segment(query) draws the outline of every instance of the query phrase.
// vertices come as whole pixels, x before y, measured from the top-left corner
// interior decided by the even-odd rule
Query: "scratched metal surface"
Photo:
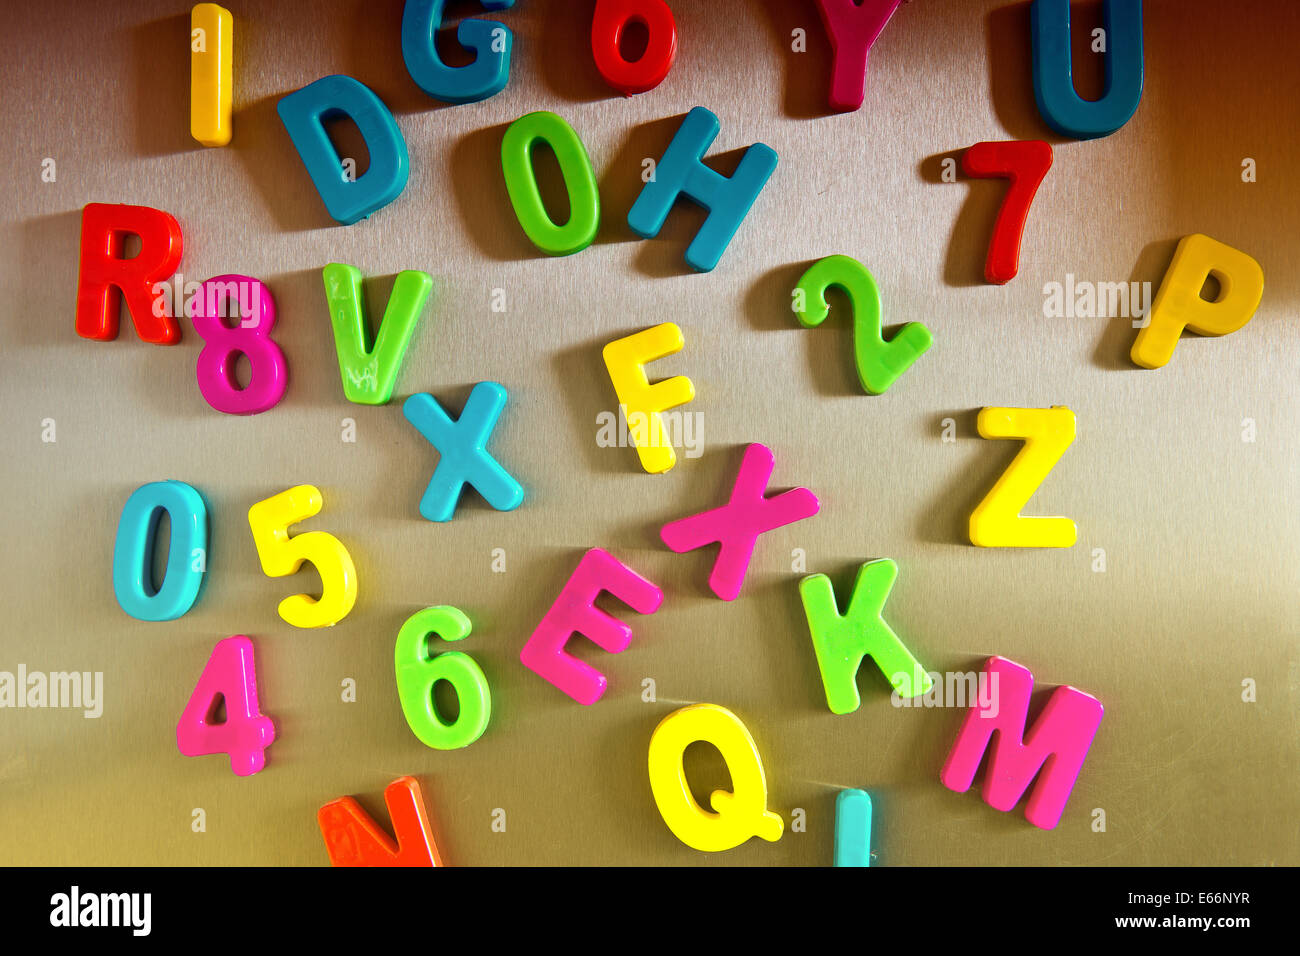
[[[837,787],[867,787],[876,799],[875,850],[879,864],[1297,864],[1297,602],[1300,571],[1295,310],[1300,306],[1296,6],[1286,3],[1148,2],[1146,96],[1131,123],[1100,142],[1064,142],[1031,213],[1019,278],[1000,289],[979,282],[984,248],[1002,185],[940,182],[941,157],[983,139],[1047,137],[1029,91],[1026,5],[932,0],[904,5],[875,46],[863,110],[824,116],[829,48],[810,2],[676,2],[681,55],[662,87],[628,101],[602,87],[586,48],[591,3],[527,2],[500,16],[516,33],[511,85],[484,104],[442,108],[405,76],[399,52],[399,2],[230,3],[237,20],[235,141],[212,151],[188,141],[188,4],[49,2],[9,9],[3,34],[0,403],[4,609],[0,669],[104,671],[104,713],[97,721],[63,710],[0,710],[0,863],[326,864],[314,810],[346,793],[383,818],[381,789],[400,773],[422,779],[445,859],[458,864],[828,864]],[[896,709],[868,662],[860,711],[838,718],[826,709],[791,570],[795,547],[844,589],[861,560],[891,556],[902,568],[886,616],[928,668],[965,672],[996,653],[1026,664],[1043,687],[1069,682],[1100,697],[1107,714],[1060,826],[1050,833],[941,787],[937,774],[963,715],[952,709]],[[278,408],[250,419],[213,412],[195,388],[196,335],[170,350],[142,344],[128,326],[111,345],[79,340],[73,330],[79,211],[86,201],[141,203],[172,211],[184,225],[186,278],[242,271],[272,288],[292,383]],[[680,845],[655,812],[645,770],[648,737],[664,714],[695,700],[725,705],[747,722],[766,764],[772,809],[806,811],[807,829],[710,857]],[[1264,305],[1244,331],[1219,340],[1186,337],[1163,371],[1131,367],[1129,320],[1044,318],[1045,282],[1160,280],[1177,237],[1196,230],[1250,252],[1266,271]],[[351,228],[329,221],[273,111],[278,97],[332,71],[357,76],[393,107],[411,151],[411,182],[398,202]],[[684,112],[698,103],[720,115],[719,153],[763,140],[780,153],[780,166],[714,274],[687,274],[681,253],[701,214],[681,208],[657,241],[636,241],[624,223],[644,158],[659,156]],[[603,546],[663,587],[668,599],[619,657],[573,645],[611,677],[606,699],[584,709],[517,663],[518,650],[586,547]],[[132,621],[114,602],[109,569],[117,516],[131,489],[164,477],[195,483],[211,503],[211,557],[204,593],[188,616],[166,625]],[[573,258],[549,260],[527,245],[508,207],[497,155],[504,124],[539,107],[565,115],[583,137],[601,181],[604,216],[597,244]],[[400,623],[417,608],[446,602],[466,610],[495,701],[491,728],[465,752],[431,752],[407,731],[395,693],[391,649]],[[986,551],[965,542],[964,520],[1015,450],[976,438],[973,411],[985,404],[1073,407],[1079,436],[1028,509],[1076,519],[1080,543],[1064,551]],[[606,341],[668,318],[683,326],[687,348],[653,370],[695,380],[704,451],[660,478],[641,474],[632,449],[597,447],[597,415],[616,406],[598,353]],[[504,382],[511,399],[493,446],[529,494],[520,511],[499,515],[469,495],[450,525],[430,525],[415,510],[434,455],[402,418],[398,400],[424,390],[457,408],[480,380]],[[822,515],[763,538],[740,601],[724,604],[706,591],[710,554],[671,555],[656,539],[662,522],[719,503],[748,441],[774,449],[777,487],[808,486],[822,498]],[[431,271],[438,287],[388,407],[352,407],[342,397],[319,271],[330,260],[361,267],[375,313],[400,269]],[[277,601],[313,582],[262,576],[245,520],[248,505],[301,481],[323,489],[325,512],[299,528],[331,530],[352,550],[361,583],[356,610],[333,630],[298,632],[277,618]],[[792,322],[788,291],[808,261],[837,251],[862,259],[880,281],[888,322],[925,321],[937,344],[882,398],[857,390],[844,315],[811,332]],[[262,706],[279,727],[264,773],[236,779],[223,757],[181,758],[174,724],[215,641],[240,632],[256,641]],[[718,764],[691,751],[697,790],[727,782]],[[1258,161],[1258,183],[1240,182],[1243,157]],[[357,443],[340,441],[342,418],[356,419]],[[40,181],[42,158],[56,159],[57,182]],[[790,51],[794,28],[807,29],[807,53]],[[504,289],[508,312],[490,311],[492,289]],[[44,418],[56,419],[56,443],[40,441]],[[1257,681],[1257,703],[1241,701],[1243,679]],[[339,698],[346,677],[358,682],[355,704]],[[505,549],[506,572],[491,572],[492,549]],[[207,832],[191,832],[191,810],[202,807]],[[1094,807],[1107,811],[1106,833],[1092,831]],[[1107,571],[1092,572],[1094,548],[1106,549]]]

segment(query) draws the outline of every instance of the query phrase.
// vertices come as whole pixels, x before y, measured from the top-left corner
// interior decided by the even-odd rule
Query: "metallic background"
[[[629,100],[610,93],[593,69],[587,40],[592,3],[528,0],[499,15],[517,38],[509,88],[484,103],[446,108],[424,96],[403,71],[398,1],[228,4],[236,16],[235,137],[229,148],[203,149],[188,138],[188,3],[13,3],[0,38],[3,243],[0,247],[4,625],[0,669],[104,671],[104,717],[57,710],[0,710],[0,863],[326,864],[315,809],[350,793],[383,822],[382,787],[402,773],[422,779],[445,860],[460,864],[829,864],[836,788],[867,787],[876,799],[875,850],[879,864],[1297,864],[1297,600],[1300,570],[1295,309],[1300,301],[1296,9],[1293,3],[1147,0],[1145,98],[1118,134],[1092,143],[1053,139],[1032,104],[1026,3],[922,0],[902,6],[872,52],[866,102],[858,113],[825,116],[829,47],[811,2],[677,0],[680,57],[662,87]],[[998,653],[1030,667],[1041,689],[1068,682],[1101,698],[1107,714],[1060,825],[1050,833],[940,786],[937,773],[964,714],[954,710],[898,710],[867,661],[861,710],[840,718],[827,711],[791,568],[794,548],[846,590],[860,561],[892,556],[902,569],[885,615],[929,669],[966,671]],[[195,384],[196,334],[171,349],[142,344],[128,323],[115,343],[80,340],[73,330],[80,209],[87,201],[140,203],[171,211],[184,226],[186,279],[240,271],[270,284],[292,381],[280,406],[249,419],[207,407]],[[805,809],[808,830],[710,857],[680,845],[655,812],[645,771],[648,737],[664,714],[690,701],[721,703],[745,720],[764,758],[774,810]],[[1129,364],[1129,319],[1044,319],[1044,282],[1160,280],[1179,236],[1200,231],[1256,256],[1266,275],[1265,301],[1249,326],[1225,339],[1184,338],[1169,366],[1153,373]],[[398,202],[350,228],[329,220],[273,110],[277,98],[333,71],[358,77],[392,107],[411,150],[411,181]],[[755,140],[775,147],[781,165],[713,274],[689,274],[682,253],[703,213],[679,207],[657,241],[637,241],[624,224],[645,157],[659,157],[686,110],[698,103],[720,115],[723,171]],[[586,548],[601,545],[662,586],[668,599],[617,658],[577,640],[572,646],[611,678],[606,698],[585,709],[518,664],[518,650]],[[211,505],[210,571],[197,606],[173,623],[138,623],[116,606],[109,572],[118,513],[134,487],[168,477],[194,483]],[[508,206],[497,154],[504,125],[534,108],[559,111],[583,137],[602,185],[603,221],[597,244],[572,258],[549,260],[527,244]],[[965,519],[1016,450],[976,437],[974,410],[985,405],[1071,406],[1079,436],[1026,511],[1074,517],[1080,543],[1063,551],[977,550],[965,541]],[[464,752],[431,752],[407,730],[395,692],[391,649],[399,626],[416,609],[446,602],[467,611],[475,630],[464,645],[490,677],[495,713],[486,735]],[[617,407],[599,353],[608,340],[671,318],[688,344],[652,371],[694,379],[706,450],[660,478],[641,474],[633,449],[596,446],[597,414]],[[502,381],[511,397],[493,449],[528,490],[521,510],[499,515],[468,492],[451,524],[426,523],[415,509],[436,457],[399,411],[405,395],[428,390],[457,412],[475,381]],[[706,591],[712,553],[671,554],[657,540],[662,522],[720,503],[748,441],[775,450],[775,487],[808,486],[822,498],[821,515],[762,538],[741,599],[728,605]],[[319,270],[332,260],[361,268],[375,320],[400,269],[431,271],[438,286],[388,407],[351,406],[343,399]],[[250,504],[302,481],[323,489],[325,511],[296,530],[328,529],[351,549],[361,592],[353,614],[333,630],[295,631],[276,616],[280,598],[312,587],[314,572],[278,580],[261,574],[245,517]],[[844,312],[813,332],[792,321],[789,291],[809,261],[839,251],[863,260],[879,280],[888,322],[925,321],[936,344],[885,396],[860,394]],[[262,774],[236,779],[223,756],[180,757],[173,728],[215,641],[238,632],[255,639],[262,706],[279,728]],[[983,139],[1051,140],[1056,159],[1030,214],[1019,276],[1005,288],[982,284],[981,266],[1002,183],[939,180],[942,157]],[[697,792],[727,782],[716,755],[690,751]],[[1079,88],[1096,92],[1100,67],[1082,48]],[[1100,21],[1092,3],[1075,14],[1076,34]],[[1258,183],[1240,181],[1243,157],[1258,161]],[[340,442],[342,418],[357,420],[357,443]],[[358,681],[356,704],[339,700],[344,677]],[[57,160],[57,183],[40,181],[42,158]],[[807,29],[807,53],[790,52],[794,28]],[[57,443],[40,441],[43,418],[57,420]],[[190,832],[194,807],[207,810],[207,832]],[[509,312],[490,311],[491,290],[504,289]],[[1241,701],[1242,679],[1258,682],[1258,702]],[[506,550],[506,573],[490,571],[492,549]],[[1093,548],[1106,549],[1108,571],[1091,571]],[[657,681],[658,702],[642,702],[644,677]],[[506,809],[506,833],[491,831],[493,809]],[[940,440],[945,417],[957,422],[957,442]],[[1095,807],[1107,811],[1106,833],[1090,829]]]

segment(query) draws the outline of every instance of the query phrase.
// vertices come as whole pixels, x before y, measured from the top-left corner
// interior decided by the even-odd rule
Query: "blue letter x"
[[[410,396],[403,405],[404,415],[441,455],[419,507],[420,514],[428,520],[442,522],[451,520],[464,485],[470,483],[492,507],[500,511],[514,510],[523,502],[523,488],[486,450],[488,439],[498,420],[507,400],[506,388],[494,382],[482,382],[475,385],[459,419],[454,422],[431,394],[421,393]]]

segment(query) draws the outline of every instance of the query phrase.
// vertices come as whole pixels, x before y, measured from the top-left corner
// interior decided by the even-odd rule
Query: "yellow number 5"
[[[351,611],[357,596],[356,572],[348,551],[338,539],[329,533],[314,531],[291,537],[287,531],[290,526],[318,514],[323,506],[322,494],[315,486],[299,485],[253,505],[248,513],[251,530],[264,574],[273,577],[287,576],[298,572],[304,561],[309,561],[318,570],[322,584],[322,592],[319,600],[304,593],[293,595],[280,602],[278,610],[281,617],[294,627],[309,628],[331,626],[343,619]]]

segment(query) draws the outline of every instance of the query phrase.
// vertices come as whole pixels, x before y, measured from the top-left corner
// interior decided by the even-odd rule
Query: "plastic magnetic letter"
[[[768,842],[777,842],[783,833],[783,817],[767,809],[767,787],[761,760],[755,744],[745,725],[730,711],[714,704],[696,704],[679,709],[663,719],[652,733],[648,754],[649,776],[654,800],[665,823],[679,840],[696,851],[715,852],[731,849],[756,836]],[[710,797],[711,813],[696,803],[684,770],[683,755],[688,745],[701,740],[714,745],[724,758],[734,791],[714,791]]]
[[[1134,114],[1142,98],[1144,79],[1143,25],[1142,0],[1105,0],[1104,15],[1106,41],[1104,94],[1099,100],[1087,101],[1079,96],[1073,83],[1069,0],[1034,0],[1031,13],[1033,87],[1039,111],[1045,122],[1059,134],[1076,139],[1090,139],[1110,135],[1126,124]]]
[[[824,293],[832,287],[840,288],[848,297],[853,311],[853,336],[856,368],[862,388],[870,394],[881,394],[932,345],[932,337],[926,326],[918,322],[910,322],[903,326],[889,342],[884,341],[882,333],[882,309],[879,289],[871,273],[859,261],[844,255],[833,255],[818,261],[803,274],[795,288],[796,298],[803,306],[795,310],[799,321],[806,329],[821,325],[830,312]]]
[[[403,412],[406,418],[439,453],[440,457],[419,505],[420,514],[429,521],[443,522],[452,520],[465,483],[471,484],[489,505],[499,511],[510,511],[518,508],[524,498],[523,488],[487,450],[487,444],[507,402],[507,392],[502,385],[491,382],[480,382],[474,386],[459,419],[453,421],[431,394],[415,393],[403,403]]]
[[[628,224],[632,231],[649,240],[659,233],[674,203],[681,197],[687,197],[710,212],[686,251],[685,261],[697,271],[708,272],[714,268],[777,165],[778,157],[771,147],[758,142],[747,148],[733,175],[729,179],[703,164],[703,156],[718,135],[720,124],[715,114],[699,106],[690,110],[656,168],[654,178],[645,185],[628,213]]]
[[[1043,141],[979,142],[966,150],[962,158],[963,174],[975,178],[1005,178],[1009,180],[1008,190],[995,221],[985,265],[985,280],[993,284],[1006,284],[1018,273],[1020,247],[1029,211],[1038,189],[1052,164],[1053,156],[1051,146]]]
[[[384,795],[396,840],[386,834],[352,797],[343,797],[332,801],[319,809],[317,817],[332,867],[438,867],[443,865],[432,832],[419,783],[413,776],[402,776],[385,787]]]
[[[284,353],[269,335],[276,322],[275,302],[268,288],[257,279],[243,275],[229,274],[205,280],[193,300],[190,311],[195,331],[206,342],[197,359],[196,372],[200,393],[214,409],[228,414],[249,415],[264,412],[279,403],[287,386],[288,374]],[[239,355],[245,356],[250,366],[250,382],[241,389],[236,376],[236,366]],[[225,320],[234,318],[239,322],[233,327]]]
[[[372,335],[366,313],[361,271],[350,265],[330,262],[322,272],[344,393],[349,402],[381,406],[390,400],[398,372],[403,362],[414,331],[432,291],[433,283],[430,274],[415,270],[402,271],[396,277],[377,335]]]
[[[107,342],[118,336],[121,296],[124,296],[137,334],[146,342],[169,345],[180,342],[181,330],[168,299],[154,294],[154,287],[173,276],[182,256],[183,243],[180,225],[170,214],[150,207],[119,204],[88,203],[83,209],[80,242],[80,262],[75,324],[78,336]],[[134,235],[140,239],[140,252],[132,258],[123,258],[125,236]]]
[[[315,530],[290,537],[288,527],[319,514],[324,504],[320,491],[312,485],[298,485],[254,505],[248,510],[250,527],[264,574],[273,577],[287,576],[297,572],[306,560],[316,568],[322,583],[322,592],[318,600],[306,594],[291,595],[280,602],[278,612],[287,623],[300,628],[329,627],[339,622],[351,611],[357,596],[357,576],[351,557],[342,543],[332,534]]]
[[[1055,406],[1045,409],[987,407],[980,410],[976,425],[982,437],[990,439],[1024,439],[1025,445],[971,515],[969,526],[972,544],[982,547],[1072,547],[1077,541],[1077,527],[1071,519],[1064,517],[1020,516],[1020,512],[1076,437],[1075,414],[1068,407]]]
[[[519,118],[508,127],[503,137],[501,151],[503,173],[509,198],[518,220],[529,240],[541,250],[552,256],[570,255],[588,247],[595,238],[600,222],[599,192],[590,160],[582,141],[569,123],[551,111],[535,111]],[[531,152],[538,141],[546,143],[555,155],[568,193],[569,217],[563,225],[557,225],[546,209],[536,180]]]
[[[112,579],[116,598],[123,611],[137,619],[147,621],[170,621],[183,616],[195,603],[203,583],[207,556],[208,522],[205,501],[193,487],[183,482],[170,480],[144,484],[130,495],[120,516],[114,551]],[[165,576],[160,587],[155,588],[152,579],[152,559],[159,522],[164,511],[168,514],[171,530]]]
[[[643,469],[649,474],[661,474],[671,469],[676,463],[676,455],[661,412],[691,402],[695,393],[692,381],[683,375],[650,384],[643,365],[680,351],[684,343],[682,332],[675,323],[664,323],[612,342],[603,347],[603,358]]]
[[[1264,284],[1263,272],[1257,261],[1245,253],[1201,234],[1192,234],[1182,238],[1150,309],[1148,324],[1140,330],[1131,350],[1132,361],[1143,368],[1154,369],[1168,364],[1184,328],[1204,336],[1220,336],[1239,330],[1252,318],[1262,299]],[[1219,296],[1211,303],[1200,294],[1209,276],[1214,276],[1220,284]]]
[[[448,642],[460,641],[470,634],[471,624],[465,614],[455,607],[439,606],[424,609],[411,616],[401,627],[395,646],[395,669],[399,700],[408,725],[417,738],[428,747],[441,750],[459,749],[471,744],[481,736],[489,723],[491,712],[491,695],[485,675],[473,657],[457,651],[430,655],[430,642],[435,637]],[[459,712],[456,721],[447,724],[438,713],[433,689],[439,680],[449,683],[456,693]]]
[[[591,705],[601,698],[607,688],[607,678],[593,667],[566,652],[565,645],[574,634],[581,634],[610,654],[617,654],[625,650],[631,642],[632,629],[627,625],[594,606],[600,592],[607,592],[640,614],[653,614],[664,600],[660,589],[601,549],[591,549],[585,553],[553,604],[522,648],[520,658],[522,664],[582,704]]]
[[[406,0],[401,27],[401,45],[404,62],[413,81],[428,95],[443,102],[459,104],[481,101],[502,91],[508,83],[513,36],[511,31],[500,22],[478,19],[463,19],[455,31],[460,45],[475,53],[474,61],[463,67],[449,67],[442,60],[435,47],[435,38],[442,26],[446,0]],[[484,10],[499,11],[511,8],[515,0],[479,0]]]
[[[680,553],[719,543],[719,549],[709,581],[710,587],[719,598],[729,601],[738,598],[759,534],[815,515],[819,510],[818,498],[806,488],[796,488],[772,497],[766,496],[766,489],[774,467],[774,456],[767,447],[756,443],[746,447],[737,478],[728,503],[720,507],[668,523],[661,530],[661,538],[671,550]]]
[[[192,137],[204,146],[215,147],[228,145],[232,136],[233,55],[233,17],[228,10],[215,3],[198,3],[191,10],[191,116],[190,127]]]
[[[249,776],[262,770],[265,765],[265,751],[276,737],[273,721],[260,713],[256,682],[254,647],[248,636],[236,635],[217,642],[175,729],[178,748],[185,757],[222,753],[228,754],[232,771],[239,776]],[[217,723],[218,708],[224,702],[225,719]]]
[[[389,109],[368,87],[349,76],[331,74],[279,99],[276,110],[330,216],[341,224],[348,225],[367,217],[396,199],[405,188],[409,174],[409,158],[404,138]],[[324,120],[344,114],[355,123],[365,142],[370,162],[365,173],[353,179],[345,175],[342,162],[324,127]]]
[[[835,867],[870,867],[872,803],[869,793],[860,789],[843,789],[836,796],[836,807],[833,863]]]
[[[881,559],[860,565],[845,615],[840,615],[831,579],[825,574],[810,575],[799,581],[799,590],[830,710],[837,714],[853,713],[861,705],[856,676],[864,656],[870,656],[901,698],[910,698],[929,692],[932,679],[883,618],[883,609],[897,577],[897,565],[890,559]]]
[[[902,0],[816,0],[833,48],[833,68],[829,97],[830,107],[839,112],[856,111],[863,103],[869,52]]]
[[[1027,803],[1025,817],[1032,825],[1052,830],[1058,823],[1104,714],[1102,704],[1094,697],[1072,686],[1057,687],[1043,710],[1026,734],[1026,723],[1034,676],[1024,667],[1000,656],[987,660],[983,675],[989,688],[970,709],[940,774],[943,785],[959,793],[968,790],[991,743],[993,750],[983,781],[983,800],[1003,813],[1014,808],[1034,779],[1038,778]]]
[[[610,86],[627,96],[649,91],[659,85],[671,70],[677,53],[677,35],[674,17],[665,0],[596,0],[591,29],[591,43],[594,61],[601,75]],[[645,50],[636,61],[625,60],[620,45],[624,30],[633,22],[639,23],[645,28],[648,38]]]

